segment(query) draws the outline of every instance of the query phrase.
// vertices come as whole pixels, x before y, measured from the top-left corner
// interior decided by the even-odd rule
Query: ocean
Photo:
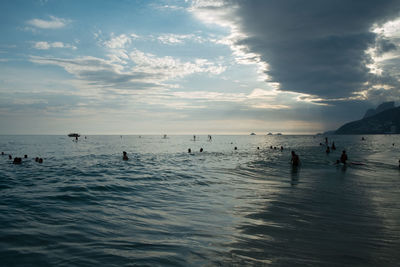
[[[6,154],[0,158],[0,266],[249,266],[279,265],[284,266],[306,265],[311,266],[398,266],[400,259],[400,135],[366,135],[364,142],[360,136],[329,136],[329,142],[334,141],[337,149],[326,155],[323,136],[229,136],[215,135],[210,142],[206,136],[198,136],[194,142],[192,136],[126,136],[82,136],[78,142],[66,136],[0,136],[0,150]],[[363,164],[335,165],[343,149],[347,151],[349,161]],[[290,165],[291,149],[300,156],[301,166],[295,169]],[[28,155],[19,166],[12,163],[7,154],[20,157]],[[128,152],[129,161],[122,161],[122,151]],[[35,162],[35,157],[43,158],[43,164]]]

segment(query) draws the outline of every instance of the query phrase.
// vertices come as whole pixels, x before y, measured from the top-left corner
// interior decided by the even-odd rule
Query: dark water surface
[[[15,156],[29,155],[21,165],[13,165],[7,156],[0,156],[0,266],[158,266],[269,265],[398,266],[400,259],[400,174],[398,166],[400,155],[400,137],[395,135],[367,136],[363,142],[360,136],[331,136],[338,149],[326,156],[322,137],[304,136],[214,136],[210,143],[204,135],[197,141],[191,141],[192,136],[170,136],[167,140],[157,136],[91,136],[76,143],[66,136],[0,136],[0,150]],[[347,150],[350,161],[362,162],[366,165],[337,166],[333,164],[343,149]],[[291,148],[300,155],[302,166],[293,170],[289,164]],[[122,150],[128,151],[129,161],[122,161]],[[270,145],[286,147],[284,151],[269,149]],[[45,163],[39,164],[34,161],[35,156],[43,157]],[[186,153],[189,146],[194,153]],[[203,153],[198,152],[201,146],[205,149]]]

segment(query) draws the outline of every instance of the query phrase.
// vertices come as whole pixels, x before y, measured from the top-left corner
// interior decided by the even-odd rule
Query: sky
[[[400,102],[400,0],[287,0],[283,1],[265,0],[170,1],[46,0],[0,1],[0,134],[66,134],[72,132],[87,134],[241,134],[258,133],[310,134],[336,129],[346,122],[362,118],[366,110],[386,101]]]

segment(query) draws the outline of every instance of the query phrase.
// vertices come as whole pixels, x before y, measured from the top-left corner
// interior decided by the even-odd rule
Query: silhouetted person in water
[[[346,164],[346,162],[348,158],[345,149],[344,151],[343,149],[342,154],[340,158],[340,162],[344,164]]]
[[[123,160],[128,160],[129,159],[127,155],[127,152],[123,151]]]
[[[284,148],[283,147],[282,145],[280,148],[280,149],[282,152]]]
[[[10,154],[9,157],[10,161],[12,158],[12,156]]]
[[[24,158],[28,158],[28,156],[26,155],[24,155]]]
[[[4,155],[4,152],[1,152],[1,155]]]
[[[276,150],[278,148],[275,147],[272,149]]]
[[[203,152],[203,148],[200,148],[200,152]]]
[[[361,140],[364,141],[365,141],[365,138],[363,136]]]
[[[191,148],[189,148],[188,151],[188,153],[191,153]]]
[[[257,147],[257,151],[258,150],[261,148]]]
[[[196,141],[196,136],[194,134],[193,139],[193,141]]]
[[[333,141],[332,144],[331,148],[332,150],[336,150],[335,143]]]
[[[38,156],[37,158],[36,156],[35,161],[38,162],[39,160]]]
[[[39,164],[43,163],[43,159],[41,158],[39,158],[38,163],[41,163]]]
[[[299,166],[300,163],[299,156],[293,151],[291,151],[292,159],[291,157],[291,162],[292,166],[297,167],[295,166]]]
[[[330,152],[330,148],[331,147],[327,146],[326,151],[327,154],[331,153]]]
[[[271,147],[270,145],[270,149],[273,149],[272,145]]]
[[[234,150],[237,150],[237,147],[235,145]]]
[[[329,138],[325,137],[325,144],[328,144],[328,139]]]
[[[78,141],[78,136],[75,136],[75,141]]]
[[[22,163],[22,159],[19,157],[15,157],[13,161],[13,164],[21,164]]]

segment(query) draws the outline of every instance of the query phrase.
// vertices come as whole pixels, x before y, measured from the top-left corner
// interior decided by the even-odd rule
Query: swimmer
[[[272,145],[271,147],[270,145],[270,149],[273,149]]]
[[[39,158],[37,156],[35,159],[35,162],[38,162],[39,160]]]
[[[365,138],[363,136],[361,140],[364,141],[365,141]]]
[[[203,152],[203,148],[200,148],[200,152]]]
[[[280,149],[282,152],[284,148],[283,147],[282,145],[280,148]]]
[[[4,152],[1,152],[1,155],[5,155]]]
[[[188,151],[188,153],[191,153],[191,148],[189,148]]]
[[[196,141],[196,135],[193,135],[193,141]]]
[[[328,144],[328,139],[329,138],[325,137],[325,144]]]
[[[332,144],[331,148],[332,150],[336,150],[335,143],[333,141]]]
[[[257,147],[257,150],[261,149],[259,148],[261,147]]]
[[[22,163],[22,159],[19,157],[15,157],[13,161],[13,164],[21,164]]]
[[[41,158],[39,158],[38,163],[41,163],[39,164],[43,163],[43,159]]]
[[[123,160],[128,160],[129,159],[127,155],[127,152],[123,151]]]
[[[299,166],[300,160],[299,161],[299,157],[293,150],[291,153],[292,156],[291,161],[292,166],[297,167],[295,166]]]
[[[24,155],[24,158],[28,158],[28,156],[26,155]]]
[[[237,150],[237,147],[235,145],[234,150]]]
[[[10,161],[12,158],[12,156],[10,154],[9,157]]]
[[[275,147],[272,149],[276,150],[278,148]]]
[[[326,151],[327,154],[331,153],[330,152],[330,148],[331,147],[327,146]]]
[[[345,149],[344,151],[343,149],[342,154],[340,158],[340,162],[344,164],[346,164],[346,162],[348,158]]]

